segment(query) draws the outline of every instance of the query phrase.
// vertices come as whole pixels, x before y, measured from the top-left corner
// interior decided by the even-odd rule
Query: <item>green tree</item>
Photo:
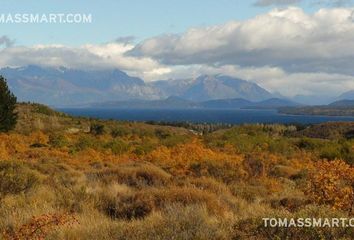
[[[0,77],[0,132],[5,132],[10,130],[14,128],[16,124],[17,120],[17,113],[15,112],[16,102],[17,104],[17,99],[8,87],[6,79],[1,76]]]

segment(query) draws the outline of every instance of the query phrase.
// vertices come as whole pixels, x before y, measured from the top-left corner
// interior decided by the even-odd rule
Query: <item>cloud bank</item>
[[[317,5],[335,7],[341,7],[346,6],[354,2],[352,1],[354,0],[257,0],[254,4],[254,6],[261,7],[266,7],[270,6],[275,5],[279,6],[292,5],[305,2],[311,5]]]
[[[131,44],[114,41],[114,42],[96,45],[88,44],[78,47],[70,47],[62,45],[37,45],[29,47],[19,46],[8,47],[0,51],[0,67],[17,67],[31,64],[54,67],[63,66],[68,68],[89,69],[109,69],[118,68],[132,75],[139,76],[145,79],[153,79],[162,74],[170,72],[170,68],[167,67],[160,64],[154,59],[146,57],[132,57],[123,55],[128,51],[135,47]]]
[[[0,43],[6,47],[0,50],[0,66],[20,66],[30,64],[57,66],[64,66],[74,68],[118,68],[132,75],[139,76],[146,80],[157,80],[171,78],[183,78],[195,76],[202,74],[226,74],[256,82],[267,89],[273,91],[277,91],[289,96],[299,94],[312,94],[317,93],[335,95],[347,90],[354,89],[354,69],[351,64],[354,60],[354,8],[323,8],[312,14],[307,14],[299,7],[290,7],[283,9],[275,9],[266,13],[244,21],[232,21],[224,24],[206,27],[192,28],[183,33],[156,36],[145,40],[137,44],[132,42],[133,37],[120,38],[113,42],[102,44],[88,44],[77,47],[71,47],[60,45],[39,45],[27,47],[13,45],[7,37],[0,38]]]
[[[354,9],[322,9],[312,15],[308,15],[301,8],[291,7],[283,10],[277,9],[265,14],[243,22],[231,22],[221,25],[203,28],[194,28],[189,30],[181,35],[164,35],[148,39],[137,45],[130,52],[130,56],[144,56],[153,58],[162,63],[171,65],[208,64],[224,65],[229,64],[258,67],[267,65],[280,67],[290,72],[303,72],[324,71],[334,73],[341,73],[354,74],[354,69],[350,67],[354,57]]]

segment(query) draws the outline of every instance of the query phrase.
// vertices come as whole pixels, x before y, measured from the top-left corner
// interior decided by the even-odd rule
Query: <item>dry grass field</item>
[[[30,104],[19,104],[19,120],[15,131],[0,134],[0,234],[3,239],[117,239],[137,240],[238,239],[349,239],[353,239],[354,228],[265,228],[262,219],[266,217],[288,218],[309,217],[354,217],[354,140],[349,137],[354,125],[336,123],[338,128],[328,125],[332,137],[323,136],[327,125],[309,127],[304,130],[292,126],[274,125],[245,125],[214,131],[201,135],[184,128],[73,117],[58,113],[42,105]]]

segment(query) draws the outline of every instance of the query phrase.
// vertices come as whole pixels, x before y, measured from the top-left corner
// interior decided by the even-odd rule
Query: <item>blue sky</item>
[[[16,40],[16,45],[51,44],[55,43],[75,46],[87,43],[102,43],[126,36],[135,36],[137,41],[150,37],[165,33],[179,33],[184,31],[191,27],[207,26],[227,22],[233,20],[242,20],[251,18],[261,13],[266,12],[274,6],[264,7],[258,7],[254,6],[254,1],[232,0],[151,0],[147,1],[139,0],[63,0],[0,0],[1,5],[1,9],[0,13],[8,14],[23,13],[79,13],[92,14],[93,19],[93,23],[87,24],[1,24],[1,34]],[[302,8],[309,12],[313,11],[317,8],[310,4],[302,4]]]
[[[55,67],[60,66],[83,69],[102,68],[117,68],[147,81],[190,78],[203,74],[224,74],[255,82],[268,90],[280,92],[286,96],[320,94],[335,96],[343,92],[354,88],[354,70],[351,65],[354,60],[354,0],[164,0],[19,0],[0,0],[0,14],[48,14],[53,13],[76,14],[92,14],[92,24],[0,24],[0,67],[18,67],[31,64]],[[125,43],[114,41],[127,36],[135,36],[134,42]]]

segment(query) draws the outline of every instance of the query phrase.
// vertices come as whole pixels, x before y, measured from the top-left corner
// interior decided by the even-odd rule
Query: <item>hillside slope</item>
[[[324,218],[329,216],[348,219],[353,218],[354,164],[354,140],[331,133],[343,125],[321,125],[318,130],[322,133],[328,130],[333,138],[314,138],[290,135],[303,131],[294,126],[255,124],[229,127],[212,132],[213,127],[206,124],[202,135],[183,128],[139,123],[100,120],[67,116],[37,104],[19,104],[19,124],[15,130],[8,133],[0,133],[0,239],[75,239],[94,240],[98,239],[115,240],[198,239],[208,240],[249,239],[289,239],[320,240],[323,235],[331,239],[351,239],[353,232],[348,228],[321,228],[320,238],[318,228],[270,228],[264,226],[263,216],[276,216],[280,218]]]

